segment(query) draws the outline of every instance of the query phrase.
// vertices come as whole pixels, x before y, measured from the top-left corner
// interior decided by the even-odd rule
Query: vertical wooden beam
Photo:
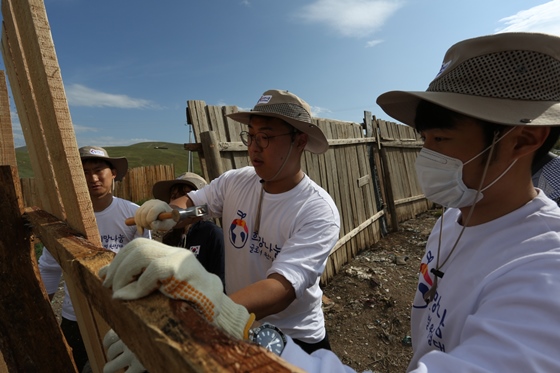
[[[76,371],[74,363],[44,289],[41,284],[35,257],[34,246],[30,239],[31,230],[25,228],[22,216],[23,210],[23,201],[16,168],[8,166],[0,166],[0,224],[2,231],[0,238],[0,296],[0,347],[9,372],[36,372],[45,371],[45,367],[49,367],[49,371],[66,372]]]
[[[81,163],[57,58],[43,0],[6,0],[1,2],[5,35],[3,39],[8,45],[3,48],[4,59],[13,65],[12,76],[8,70],[11,89],[21,95],[16,101],[20,115],[28,117],[23,127],[28,148],[38,149],[36,156],[31,158],[34,174],[39,175],[38,184],[49,186],[52,193],[42,193],[42,206],[47,206],[54,215],[63,220],[95,244],[101,246],[95,218]],[[64,275],[92,367],[96,372],[100,370],[106,359],[102,343],[102,336],[108,329],[107,324],[92,308],[87,299],[74,287],[74,278]],[[41,172],[45,167],[49,172]]]
[[[379,156],[381,161],[380,178],[384,187],[385,192],[386,196],[385,200],[387,205],[387,210],[389,214],[391,223],[390,225],[392,233],[398,231],[398,217],[397,212],[392,185],[392,178],[391,174],[390,169],[387,162],[387,153],[385,148],[383,148],[381,136],[378,136],[378,144]],[[379,133],[379,124],[376,119],[373,123],[377,133]]]
[[[41,183],[36,183],[42,207],[51,212],[56,216],[65,217],[64,207],[59,203],[60,197],[57,182],[53,175],[52,165],[43,132],[42,128],[31,129],[30,124],[39,122],[38,112],[30,83],[27,77],[27,65],[20,47],[19,36],[12,17],[8,17],[3,9],[2,12],[4,19],[2,23],[2,52],[13,95],[26,144],[31,145],[27,149],[35,177]],[[18,76],[23,77],[18,80]],[[7,38],[9,33],[11,37]]]

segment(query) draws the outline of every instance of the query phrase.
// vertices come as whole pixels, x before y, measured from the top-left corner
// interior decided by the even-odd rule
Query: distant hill
[[[184,149],[184,145],[180,144],[161,142],[144,142],[128,146],[104,147],[111,157],[119,157],[123,156],[127,158],[129,164],[129,168],[133,168],[152,165],[162,165],[173,164],[177,176],[187,171],[187,166],[189,158],[189,152]],[[27,147],[15,148],[18,167],[18,173],[21,178],[26,178],[33,177],[33,173]],[[200,165],[198,159],[198,154],[192,152],[194,172],[200,174]]]

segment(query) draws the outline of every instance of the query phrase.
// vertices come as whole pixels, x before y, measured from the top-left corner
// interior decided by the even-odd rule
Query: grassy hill
[[[108,147],[104,147],[111,157],[119,157],[123,156],[127,158],[129,164],[129,168],[133,168],[152,165],[162,165],[173,164],[177,176],[187,171],[187,167],[189,156],[189,152],[185,150],[183,144],[179,144],[162,142],[144,142],[128,146]],[[19,177],[24,178],[34,177],[28,152],[26,147],[16,148],[16,154]],[[200,165],[198,159],[198,154],[192,153],[193,160],[192,162],[195,172],[200,174]]]

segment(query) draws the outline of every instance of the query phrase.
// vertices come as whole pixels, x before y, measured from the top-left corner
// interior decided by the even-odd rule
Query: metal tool
[[[176,223],[177,222],[184,220],[188,218],[203,217],[208,215],[207,205],[200,205],[188,207],[187,209],[174,209],[169,212],[164,212],[159,214],[157,220],[173,219]],[[125,220],[125,224],[128,226],[132,226],[136,224],[134,218],[135,217],[130,217]]]

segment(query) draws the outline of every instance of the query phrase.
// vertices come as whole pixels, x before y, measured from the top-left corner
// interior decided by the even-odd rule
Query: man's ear
[[[521,127],[521,130],[513,132],[516,133],[516,142],[513,150],[515,157],[521,157],[537,151],[543,144],[546,140],[550,132],[550,127],[546,126],[533,126],[527,125]]]
[[[295,140],[295,144],[297,149],[303,151],[308,141],[308,135],[305,133],[301,132],[297,134]]]

